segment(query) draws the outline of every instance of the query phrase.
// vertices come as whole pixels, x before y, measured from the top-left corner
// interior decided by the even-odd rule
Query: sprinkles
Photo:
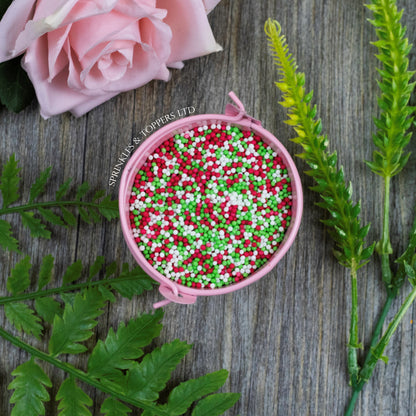
[[[167,139],[150,155],[136,175],[129,201],[131,230],[140,250],[149,263],[163,275],[179,284],[198,289],[213,289],[239,282],[250,275],[267,262],[280,246],[291,220],[292,194],[291,180],[283,161],[275,151],[252,132],[228,125],[213,124],[198,127]]]

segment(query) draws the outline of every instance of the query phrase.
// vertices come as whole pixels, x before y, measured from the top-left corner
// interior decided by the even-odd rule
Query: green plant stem
[[[353,393],[350,400],[349,404],[345,413],[344,416],[352,416],[355,406],[355,405],[360,393],[360,390],[353,390]]]
[[[14,213],[46,207],[50,207],[73,206],[84,206],[93,207],[98,209],[101,205],[97,203],[86,202],[82,201],[47,201],[44,202],[28,204],[0,209],[0,216],[3,215]]]
[[[383,216],[383,220],[382,237],[379,243],[379,252],[381,256],[381,260],[382,278],[386,285],[388,292],[392,278],[392,274],[390,266],[390,262],[389,258],[392,251],[390,239],[389,219],[390,197],[390,177],[386,176],[384,179],[384,197]]]
[[[0,327],[0,336],[11,343],[15,346],[29,353],[30,355],[48,363],[58,368],[80,380],[94,387],[103,392],[132,405],[144,410],[148,410],[152,414],[156,414],[159,416],[169,416],[169,413],[165,411],[161,408],[148,402],[132,399],[124,395],[118,391],[106,385],[104,385],[84,372],[67,363],[61,361],[27,344],[18,338],[9,333]]]
[[[110,285],[116,283],[128,281],[136,279],[136,276],[128,276],[116,278],[99,280],[99,281],[88,282],[71,285],[29,293],[22,294],[8,297],[0,297],[0,305],[12,302],[35,299],[60,293],[73,291],[96,286],[106,285]]]
[[[357,279],[357,273],[355,267],[351,269],[351,308],[350,331],[350,335],[348,347],[348,369],[352,386],[355,387],[358,383],[358,377],[359,369],[357,357],[358,339],[358,302]]]

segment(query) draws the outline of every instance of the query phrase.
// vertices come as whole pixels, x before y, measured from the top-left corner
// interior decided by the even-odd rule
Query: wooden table
[[[140,89],[122,94],[78,119],[68,114],[43,120],[35,103],[18,115],[0,109],[0,163],[4,164],[13,152],[23,165],[21,191],[27,194],[35,177],[48,166],[54,165],[53,179],[44,198],[53,197],[58,185],[71,176],[77,185],[86,179],[94,189],[104,188],[116,196],[116,187],[108,187],[109,176],[123,150],[145,126],[163,115],[193,105],[198,113],[222,113],[228,100],[227,93],[232,90],[240,97],[248,112],[279,138],[293,155],[301,149],[289,140],[294,134],[283,122],[286,112],[277,104],[281,96],[273,84],[277,77],[267,49],[263,26],[265,20],[272,16],[280,21],[300,69],[306,72],[307,87],[315,91],[315,99],[332,149],[337,151],[347,179],[353,179],[355,200],[362,200],[362,222],[372,221],[369,242],[380,238],[382,181],[371,173],[362,160],[371,158],[373,147],[371,136],[374,131],[372,117],[377,114],[376,49],[369,42],[375,40],[374,28],[365,20],[371,16],[359,0],[275,0],[263,1],[223,0],[210,16],[213,32],[225,51],[187,62],[183,70],[173,70],[170,83],[153,82]],[[170,304],[165,309],[164,328],[157,344],[179,338],[195,345],[173,376],[177,382],[225,367],[231,372],[223,391],[241,392],[242,398],[228,415],[263,416],[342,415],[350,395],[346,365],[346,347],[349,328],[350,284],[348,273],[332,257],[333,244],[319,220],[326,214],[314,204],[319,197],[309,189],[313,181],[303,173],[307,165],[296,159],[304,187],[304,216],[297,239],[285,257],[270,274],[251,286],[232,294],[199,299],[195,305],[185,306]],[[368,416],[416,415],[416,340],[412,323],[416,311],[411,307],[386,351],[390,359],[387,366],[379,363],[372,379],[358,401],[356,415]],[[80,224],[74,229],[53,228],[53,240],[32,240],[17,217],[9,217],[25,253],[30,254],[37,265],[42,256],[51,252],[57,260],[56,275],[60,276],[66,265],[78,259],[89,265],[97,255],[104,255],[108,262],[115,260],[134,264],[117,221],[95,225]],[[403,249],[415,201],[416,166],[413,155],[402,175],[393,181],[392,241],[396,254]],[[385,296],[376,259],[359,272],[360,339],[368,345],[373,324],[381,309]],[[109,307],[98,327],[97,338],[103,337],[109,326],[151,309],[152,303],[162,298],[155,290],[131,301],[121,299]],[[0,339],[0,415],[9,415],[11,371],[29,357]],[[416,4],[410,0],[398,2],[406,11],[403,20],[407,27],[410,41],[416,40]],[[5,293],[5,278],[21,256],[2,251],[0,255],[1,293]],[[45,366],[54,384],[54,394],[64,373]],[[98,416],[102,395],[87,388],[95,402],[93,414]],[[407,284],[390,312],[390,319],[410,289]],[[57,414],[56,401],[47,405],[47,416]],[[415,68],[415,48],[410,56],[411,68]],[[2,312],[0,324],[11,330]],[[416,148],[414,140],[408,147],[414,152]]]

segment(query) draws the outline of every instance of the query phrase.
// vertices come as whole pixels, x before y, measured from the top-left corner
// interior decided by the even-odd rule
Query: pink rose
[[[182,68],[182,61],[221,50],[214,38],[206,15],[220,0],[14,0],[0,23],[0,63],[26,52],[21,62],[34,86],[41,110],[41,115],[45,118],[67,111],[80,116],[121,92],[137,88],[154,79],[169,80],[169,68]]]

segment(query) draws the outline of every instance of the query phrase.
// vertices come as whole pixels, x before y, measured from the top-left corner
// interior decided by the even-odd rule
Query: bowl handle
[[[228,95],[233,100],[236,105],[228,103],[225,109],[225,115],[233,117],[237,121],[243,119],[248,119],[251,123],[256,125],[261,126],[261,122],[247,114],[244,107],[242,103],[232,90]]]
[[[179,294],[175,294],[170,287],[165,285],[161,284],[159,288],[159,292],[165,297],[165,299],[153,304],[153,307],[156,309],[164,306],[172,302],[182,304],[192,304],[196,302],[197,297],[195,296],[188,295],[177,293]]]

